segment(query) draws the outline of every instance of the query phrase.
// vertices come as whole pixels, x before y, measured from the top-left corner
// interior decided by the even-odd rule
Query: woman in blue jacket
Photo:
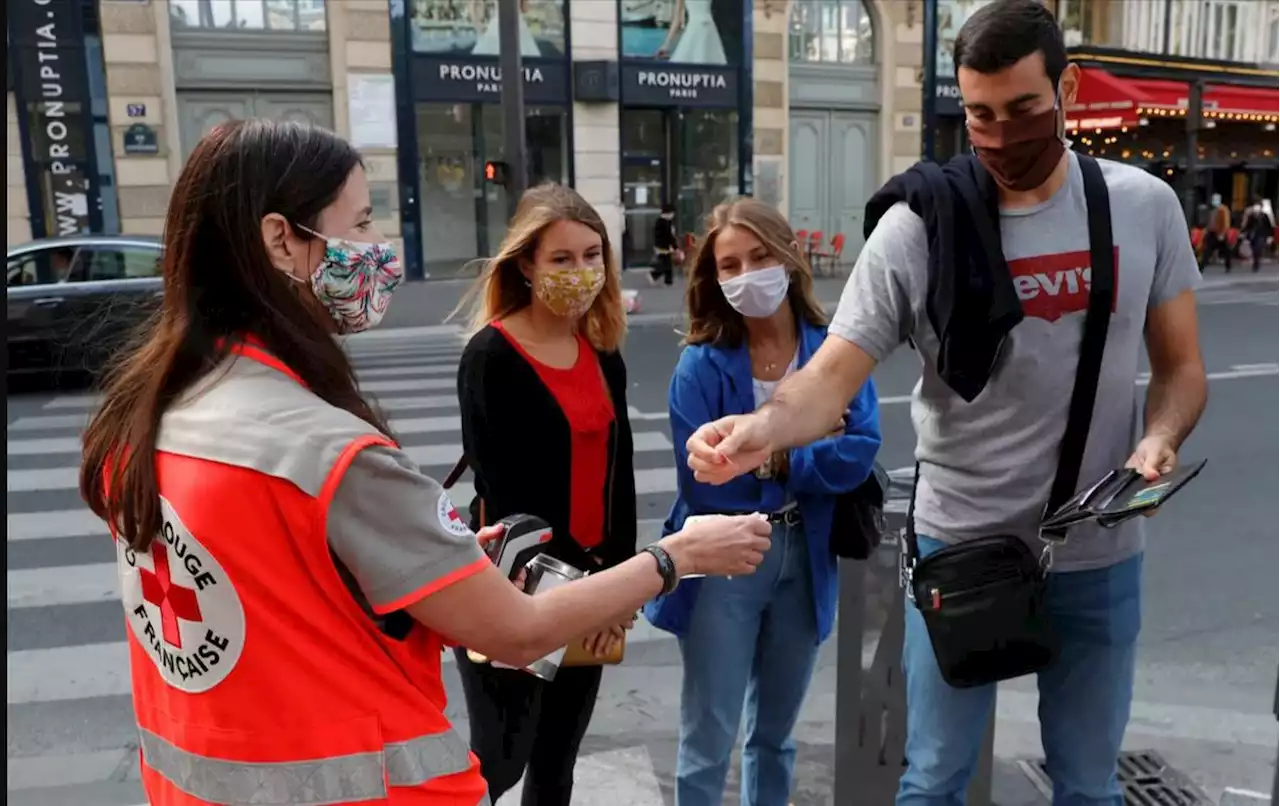
[[[678,494],[664,530],[678,530],[690,515],[766,512],[774,524],[772,547],[754,577],[687,579],[670,595],[650,603],[644,612],[653,624],[678,636],[684,664],[676,795],[677,806],[719,806],[741,717],[746,719],[741,801],[744,806],[787,806],[796,751],[791,736],[820,645],[832,630],[837,600],[837,562],[828,545],[836,494],[854,490],[868,475],[881,442],[874,384],[868,382],[827,437],[805,447],[776,453],[760,470],[719,487],[697,483],[687,465],[685,442],[697,427],[723,416],[751,412],[768,399],[779,382],[810,358],[826,336],[826,317],[813,295],[811,272],[785,219],[774,208],[750,198],[717,206],[691,268],[687,296],[690,328],[669,389],[669,411],[678,472]]]

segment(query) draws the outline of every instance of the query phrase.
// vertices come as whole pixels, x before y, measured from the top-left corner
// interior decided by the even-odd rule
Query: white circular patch
[[[442,490],[437,503],[437,516],[442,527],[447,533],[457,536],[467,536],[472,534],[468,525],[462,520],[447,493]]]
[[[190,533],[168,501],[161,497],[162,530],[145,552],[135,552],[120,540],[116,541],[123,602],[127,621],[135,638],[155,663],[162,677],[173,687],[191,694],[208,691],[223,681],[236,666],[244,648],[245,618],[242,602],[225,571],[212,554]]]

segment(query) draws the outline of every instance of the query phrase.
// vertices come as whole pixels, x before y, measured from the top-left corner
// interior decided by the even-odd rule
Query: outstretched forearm
[[[844,414],[849,403],[869,378],[876,362],[870,355],[849,341],[834,335],[827,337],[822,346],[806,365],[779,385],[771,400],[759,410],[766,424],[771,450],[782,450],[806,445],[829,434]]]
[[[1188,362],[1175,367],[1164,373],[1153,373],[1147,395],[1145,418],[1145,436],[1156,436],[1166,439],[1176,450],[1196,426],[1207,402],[1207,381],[1203,365],[1198,362]]]

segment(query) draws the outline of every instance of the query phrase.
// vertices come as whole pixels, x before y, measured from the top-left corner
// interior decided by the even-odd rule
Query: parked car
[[[87,372],[93,376],[157,307],[162,293],[160,262],[163,247],[158,239],[142,236],[82,235],[40,240],[9,249],[7,258],[8,342],[8,374]]]

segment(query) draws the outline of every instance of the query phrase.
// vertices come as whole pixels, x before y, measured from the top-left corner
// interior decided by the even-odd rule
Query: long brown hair
[[[787,271],[790,281],[787,298],[797,319],[818,327],[827,325],[827,316],[814,294],[811,267],[799,249],[794,231],[784,217],[773,207],[753,198],[744,198],[718,205],[707,218],[707,233],[697,246],[695,254],[689,264],[689,277],[686,292],[686,309],[689,320],[689,328],[684,340],[686,344],[712,343],[718,346],[737,347],[746,338],[743,317],[728,304],[719,285],[715,253],[716,238],[728,227],[740,227],[752,232]]]
[[[191,384],[217,367],[230,354],[230,342],[243,335],[257,336],[267,350],[293,369],[315,395],[390,434],[384,419],[360,396],[352,368],[326,321],[302,298],[299,286],[272,265],[260,230],[265,215],[277,212],[293,224],[316,230],[319,214],[337,198],[351,173],[361,162],[358,152],[330,131],[302,124],[252,120],[222,124],[201,140],[188,159],[171,194],[164,230],[163,301],[157,314],[106,378],[104,403],[86,430],[79,489],[88,506],[134,549],[145,550],[162,525],[155,455],[162,414]]]
[[[454,315],[470,304],[472,332],[523,309],[531,303],[532,292],[521,270],[521,263],[532,263],[541,235],[547,227],[558,221],[575,221],[588,227],[601,237],[606,276],[603,288],[579,323],[579,328],[596,350],[611,352],[619,350],[626,331],[626,315],[622,303],[620,269],[605,226],[597,211],[573,189],[556,183],[544,183],[528,190],[523,194],[496,256],[485,261],[480,276],[455,309]]]

